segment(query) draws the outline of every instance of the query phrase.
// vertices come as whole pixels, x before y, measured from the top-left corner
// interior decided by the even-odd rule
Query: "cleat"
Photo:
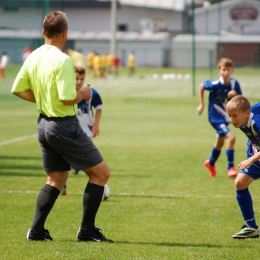
[[[45,229],[44,230],[43,232],[37,232],[30,229],[29,228],[27,235],[27,240],[32,241],[51,241],[53,240],[51,236],[49,235],[49,231]]]
[[[215,165],[211,166],[213,165],[210,165],[209,160],[207,160],[204,162],[204,166],[208,168],[210,172],[210,174],[212,177],[216,177],[217,175],[216,169]]]
[[[246,225],[243,225],[240,231],[236,233],[232,236],[235,239],[239,239],[254,238],[258,238],[259,236],[259,231],[257,227],[257,229],[250,227]]]
[[[98,227],[95,227],[94,230],[90,231],[91,232],[86,231],[81,228],[78,229],[76,240],[79,242],[87,241],[98,242],[107,242],[114,243],[114,241],[105,237],[100,231],[102,231],[102,229]]]
[[[78,174],[79,171],[76,171],[76,170],[72,168],[71,170],[73,174],[76,174],[74,175]]]
[[[237,176],[237,172],[235,168],[236,167],[231,167],[228,171],[228,177],[231,178],[236,178]]]
[[[60,192],[59,196],[63,196],[67,195],[67,193],[66,186],[64,186],[62,190]]]

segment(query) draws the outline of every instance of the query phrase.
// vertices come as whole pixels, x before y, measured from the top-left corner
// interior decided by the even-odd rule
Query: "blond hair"
[[[250,101],[249,103],[248,99],[241,95],[238,95],[234,97],[227,103],[226,108],[226,110],[229,112],[236,111],[247,112],[245,111],[250,110],[251,106]]]

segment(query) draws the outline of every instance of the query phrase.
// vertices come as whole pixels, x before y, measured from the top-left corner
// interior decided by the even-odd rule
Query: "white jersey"
[[[9,62],[9,57],[7,55],[3,55],[1,59],[0,67],[4,69],[6,68]]]

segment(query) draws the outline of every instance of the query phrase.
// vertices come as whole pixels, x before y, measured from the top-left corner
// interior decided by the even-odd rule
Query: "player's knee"
[[[231,134],[230,133],[227,137],[229,142],[233,144],[235,144],[236,139],[235,135]]]
[[[102,174],[102,178],[106,181],[109,179],[110,175],[110,171],[107,165],[105,165],[105,167],[103,169]]]
[[[235,180],[235,186],[236,190],[242,190],[247,188],[248,186],[247,187],[247,182],[243,181],[243,179],[237,178]]]

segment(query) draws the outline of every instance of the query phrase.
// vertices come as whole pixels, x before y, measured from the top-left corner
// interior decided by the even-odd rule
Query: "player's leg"
[[[0,65],[0,76],[4,78],[4,70]]]
[[[246,223],[247,224],[242,226],[241,230],[233,235],[233,238],[238,239],[252,238],[256,238],[259,237],[259,231],[254,216],[253,204],[251,195],[248,189],[248,187],[252,182],[254,179],[250,176],[242,171],[241,170],[235,181],[236,193],[236,198],[243,216],[243,218]]]
[[[65,183],[62,189],[63,190],[61,190],[59,195],[62,196],[68,195],[67,194],[67,183]]]
[[[211,152],[210,158],[204,162],[204,165],[209,169],[211,177],[217,177],[216,166],[215,164],[219,157],[220,156],[222,147],[224,146],[225,138],[226,135],[229,130],[224,123],[219,123],[215,124],[211,123],[212,127],[217,131],[216,140]]]
[[[113,242],[111,239],[107,239],[100,231],[100,229],[95,226],[95,220],[102,198],[104,190],[104,186],[108,180],[110,175],[109,169],[105,161],[103,161],[96,166],[82,170],[88,175],[89,179],[84,192],[83,201],[83,213],[81,227],[78,232],[77,237],[78,241]]]
[[[51,210],[54,204],[68,177],[68,172],[70,169],[70,165],[59,153],[54,147],[58,147],[62,150],[66,149],[67,145],[62,139],[63,129],[69,129],[68,125],[72,124],[70,122],[64,123],[64,127],[62,128],[63,125],[62,122],[58,121],[54,125],[52,120],[50,120],[45,117],[40,116],[38,120],[38,139],[40,143],[42,152],[43,166],[44,170],[47,172],[47,181],[41,190],[39,194],[36,202],[36,206],[34,218],[32,226],[29,230],[27,234],[27,240],[53,240],[49,234],[45,229],[44,225],[47,217]]]
[[[28,232],[27,237],[28,240],[45,240],[47,241],[52,239],[48,232],[44,227],[45,222],[55,202],[67,179],[68,175],[68,171],[63,171],[61,172],[47,172],[47,176],[48,175],[46,184],[43,186],[39,194],[36,202],[36,206],[34,218],[33,223],[31,228]]]
[[[48,135],[48,142],[55,146],[55,150],[68,165],[68,170],[72,167],[77,171],[84,170],[90,178],[86,186],[83,197],[83,211],[82,224],[78,232],[77,237],[77,241],[106,241],[111,242],[111,240],[105,238],[95,227],[95,218],[101,202],[104,189],[104,186],[108,179],[110,174],[109,170],[100,153],[92,141],[81,128],[77,117],[68,119],[65,121],[60,120],[56,122],[57,128],[52,129],[51,136]],[[56,137],[58,134],[59,138]]]
[[[226,154],[228,163],[227,167],[228,173],[228,177],[231,178],[235,178],[237,175],[237,171],[234,166],[234,155],[235,151],[234,148],[236,139],[235,135],[231,132],[228,132],[226,136],[227,143],[226,150]]]

